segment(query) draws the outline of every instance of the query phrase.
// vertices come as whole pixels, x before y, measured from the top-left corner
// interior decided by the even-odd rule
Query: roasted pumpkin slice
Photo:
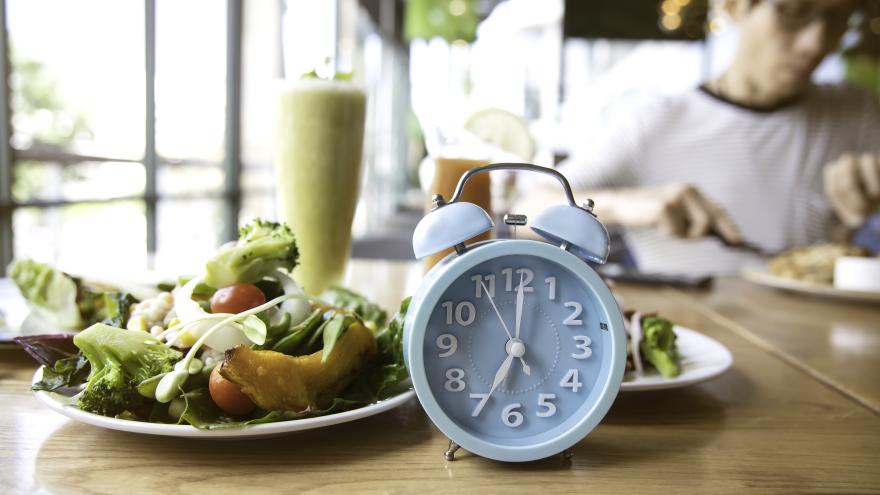
[[[323,349],[308,355],[295,357],[269,350],[253,350],[247,346],[238,346],[227,351],[219,372],[224,377],[240,386],[243,393],[249,396],[261,409],[301,411],[308,409],[319,409],[329,406],[335,396],[353,381],[359,372],[372,363],[377,353],[377,346],[373,332],[357,322],[350,325],[336,343],[327,359],[322,363]]]

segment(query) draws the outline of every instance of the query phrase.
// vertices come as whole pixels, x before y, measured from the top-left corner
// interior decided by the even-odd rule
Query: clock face
[[[548,258],[530,255],[508,255],[487,259],[467,270],[447,287],[432,310],[426,328],[423,349],[424,367],[431,393],[445,413],[461,429],[498,445],[525,446],[552,440],[570,429],[584,417],[603,391],[597,383],[608,364],[611,342],[604,310],[595,296],[596,292],[572,271]]]

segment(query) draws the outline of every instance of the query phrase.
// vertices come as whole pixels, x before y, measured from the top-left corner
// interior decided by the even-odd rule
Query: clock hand
[[[498,318],[509,339],[513,339],[513,338],[497,307],[496,306],[494,301],[484,282],[481,279],[480,282]]]
[[[509,371],[514,357],[513,354],[509,354],[502,363],[500,367],[496,373],[493,383],[488,395],[492,396],[491,395],[498,386],[503,382],[507,375]]]
[[[481,279],[480,282],[498,318],[501,323],[504,330],[508,336],[509,340],[514,340],[496,305],[485,283]],[[523,371],[527,374],[525,375],[530,375],[530,368],[525,362],[521,356],[519,358],[523,366]]]
[[[515,316],[515,339],[519,340],[521,327],[522,313],[524,302],[523,272],[521,272],[520,284],[517,290]],[[518,357],[521,363],[525,374],[530,376],[530,367],[525,362],[522,357]]]
[[[521,322],[522,316],[522,312],[524,300],[523,281],[522,272],[521,277],[520,283],[517,289],[516,299],[515,320],[515,338],[519,340],[520,334]]]

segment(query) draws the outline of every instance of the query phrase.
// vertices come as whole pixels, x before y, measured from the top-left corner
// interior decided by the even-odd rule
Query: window
[[[378,29],[356,0],[247,2],[214,0],[119,2],[112,0],[0,0],[0,9],[7,28],[0,51],[9,62],[0,66],[0,94],[8,104],[0,115],[0,151],[0,277],[13,255],[51,263],[66,271],[99,277],[141,273],[149,269],[165,274],[192,272],[219,243],[234,236],[238,225],[256,216],[275,217],[274,174],[272,167],[272,124],[275,87],[287,68],[289,77],[298,69],[297,63],[315,63],[313,54],[333,55],[362,74],[371,98],[368,125],[386,118],[393,103],[376,89],[387,81],[389,64],[406,64],[388,55],[395,48],[381,39]],[[364,188],[393,188],[381,200],[398,195],[403,186],[380,178],[398,176],[404,152],[366,143]],[[316,18],[321,43],[306,43],[294,34],[296,20]],[[365,204],[360,208],[376,215],[394,206]],[[355,232],[365,234],[371,230],[363,214]],[[387,136],[388,129],[373,128],[378,136]],[[393,125],[400,126],[403,118],[393,117]]]

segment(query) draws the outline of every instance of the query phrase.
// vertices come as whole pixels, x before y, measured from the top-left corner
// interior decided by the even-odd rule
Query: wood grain
[[[737,278],[721,278],[713,291],[692,297],[681,293],[682,304],[701,304],[714,315],[713,319],[796,366],[804,366],[812,374],[880,414],[880,340],[880,304],[857,303],[826,300],[817,297],[755,286]]]
[[[880,419],[868,409],[733,332],[714,318],[702,299],[725,296],[725,290],[748,290],[744,287],[720,285],[718,294],[692,294],[685,304],[677,290],[617,287],[627,307],[658,311],[677,322],[719,340],[732,351],[736,363],[731,371],[714,381],[682,389],[621,394],[603,423],[575,448],[570,464],[558,457],[522,464],[504,464],[461,452],[453,463],[442,458],[447,441],[433,426],[415,401],[383,414],[351,423],[269,439],[244,441],[200,441],[142,436],[105,430],[70,421],[38,405],[28,388],[33,366],[21,352],[6,350],[0,356],[0,493],[200,493],[275,492],[306,493],[626,493],[729,493],[746,491],[762,493],[876,493],[880,482]],[[397,277],[375,280],[392,305],[404,290],[401,274],[407,270],[397,265]],[[876,377],[876,366],[860,370]],[[837,313],[819,312],[814,317],[831,316]],[[870,361],[856,361],[853,366],[867,366]],[[391,295],[395,283],[399,295]]]

